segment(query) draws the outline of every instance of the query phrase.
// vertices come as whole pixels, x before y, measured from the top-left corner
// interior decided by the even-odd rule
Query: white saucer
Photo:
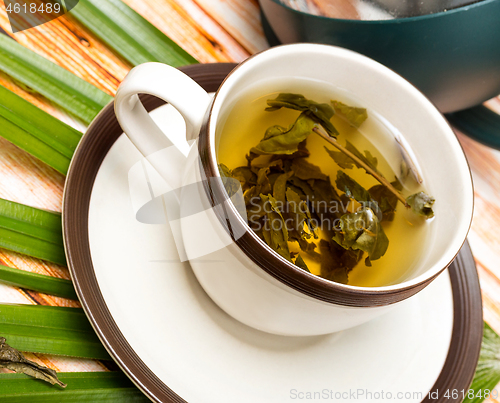
[[[421,392],[420,396],[408,402],[419,402],[434,384],[445,362],[452,334],[453,312],[451,285],[447,271],[419,294],[380,319],[354,329],[328,336],[301,338],[279,337],[259,332],[243,325],[230,317],[215,305],[199,286],[188,264],[180,262],[169,225],[147,225],[136,220],[129,193],[128,172],[142,157],[126,137],[122,135],[111,149],[102,164],[93,188],[89,214],[89,239],[96,277],[108,308],[127,341],[148,367],[179,396],[191,403],[272,403],[291,402],[294,392],[331,390],[335,393],[363,389],[373,392]],[[167,105],[156,110],[153,114],[166,116]]]
[[[217,307],[198,284],[188,264],[180,262],[170,228],[165,224],[145,224],[137,222],[129,191],[128,172],[142,157],[125,135],[107,141],[108,146],[98,145],[100,140],[85,138],[72,165],[65,196],[64,222],[65,240],[70,268],[82,304],[103,343],[120,366],[153,401],[164,402],[217,403],[281,403],[297,401],[395,401],[422,402],[443,372],[454,330],[454,297],[448,269],[422,291],[383,316],[364,325],[332,335],[300,338],[275,336],[257,331],[238,322]],[[165,130],[182,130],[174,122],[176,113],[167,105],[151,113]],[[84,172],[79,163],[90,158],[93,153],[111,145],[96,174]],[[95,182],[79,182],[78,176],[95,176]],[[77,194],[89,186],[90,201]],[[109,119],[110,105],[97,119]],[[105,133],[114,122],[101,129]],[[479,348],[474,340],[474,349]]]

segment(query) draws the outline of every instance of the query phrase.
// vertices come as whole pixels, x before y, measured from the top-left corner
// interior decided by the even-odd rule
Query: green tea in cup
[[[273,80],[272,84],[264,82],[255,85],[244,93],[220,120],[217,149],[217,157],[222,178],[234,178],[226,183],[228,193],[235,192],[234,185],[242,187],[248,224],[270,248],[295,265],[315,275],[344,284],[367,287],[385,286],[402,282],[412,273],[421,253],[431,241],[430,230],[434,199],[425,193],[425,183],[411,151],[395,128],[375,111],[366,109],[351,95],[320,81],[309,80],[279,81]]]

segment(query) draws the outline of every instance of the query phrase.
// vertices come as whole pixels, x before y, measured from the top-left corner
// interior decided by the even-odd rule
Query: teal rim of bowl
[[[344,19],[313,14],[294,9],[285,4],[282,3],[278,0],[269,0],[297,14],[309,16],[325,20],[333,20],[348,23],[369,25],[367,24],[390,24],[423,20],[442,17],[444,15],[451,15],[457,13],[462,12],[491,3],[498,2],[499,0],[480,0],[475,3],[458,7],[451,10],[411,17],[395,18],[384,20],[366,20]]]

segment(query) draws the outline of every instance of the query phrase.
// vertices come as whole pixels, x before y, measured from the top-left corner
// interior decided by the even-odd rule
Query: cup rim
[[[459,146],[464,158],[470,176],[471,203],[470,218],[460,246],[444,266],[433,270],[431,268],[413,279],[393,285],[377,287],[365,287],[341,284],[304,271],[285,259],[265,244],[240,216],[226,192],[219,174],[214,142],[215,136],[215,124],[218,116],[213,113],[227,82],[233,79],[238,72],[251,61],[265,53],[278,52],[283,48],[298,47],[306,48],[315,47],[333,48],[337,52],[353,55],[362,61],[371,63],[388,71],[398,79],[402,80],[436,109],[435,105],[422,93],[396,72],[365,56],[350,50],[331,45],[306,43],[280,45],[254,54],[236,66],[224,80],[215,94],[207,111],[199,136],[198,149],[201,162],[200,169],[203,178],[219,178],[215,181],[203,180],[204,188],[212,207],[225,204],[229,209],[213,209],[222,225],[228,230],[233,241],[247,257],[265,272],[282,283],[301,293],[322,301],[339,305],[358,307],[372,307],[389,305],[406,299],[423,289],[451,264],[465,242],[471,225],[474,205],[472,177],[469,165],[462,147],[449,123],[439,111],[440,116],[446,123]],[[236,238],[231,227],[236,222],[244,229],[243,235]],[[237,233],[242,232],[240,227]]]

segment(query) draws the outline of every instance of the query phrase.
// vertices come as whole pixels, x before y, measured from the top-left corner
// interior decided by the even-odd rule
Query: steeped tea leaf
[[[290,188],[286,189],[286,197],[288,204],[287,206],[288,216],[293,221],[292,228],[293,231],[298,234],[297,240],[305,240],[311,238],[311,236],[318,237],[315,225],[312,223],[311,216],[307,203],[301,200],[299,195]],[[305,225],[308,230],[305,230]]]
[[[223,164],[219,164],[218,167],[219,167],[219,171],[221,178],[223,184],[229,197],[233,197],[239,190],[241,187],[239,181],[235,180],[232,176],[231,170],[226,166]]]
[[[331,230],[335,222],[341,216],[341,212],[347,207],[348,202],[343,202],[332,185],[329,179],[324,181],[318,180],[314,180],[313,195],[310,199],[310,208],[318,221],[318,227],[325,227]]]
[[[322,180],[327,180],[328,176],[322,173],[319,167],[315,165],[310,163],[303,158],[295,158],[291,165],[291,169],[295,174],[295,176],[303,180],[317,179]]]
[[[371,202],[371,197],[369,192],[357,182],[348,175],[343,172],[344,171],[338,170],[337,175],[336,184],[338,189],[345,192],[345,193],[349,198],[353,198],[357,201],[361,203],[366,202]]]
[[[302,251],[310,258],[316,262],[321,262],[321,254],[316,251],[317,247],[317,246],[314,242],[310,242],[302,241],[304,242],[299,242],[299,245]]]
[[[260,196],[255,196],[249,197],[246,191],[244,197],[245,202],[246,206],[247,216],[248,220],[251,225],[258,223],[261,218],[266,214],[263,201]],[[252,192],[256,189],[254,187],[248,192]]]
[[[334,111],[332,107],[325,103],[321,104],[311,100],[309,100],[300,94],[288,93],[280,93],[277,98],[268,100],[267,103],[269,105],[265,110],[270,112],[278,110],[282,108],[287,108],[302,111],[310,110],[314,112],[321,111],[316,113],[318,113],[325,118],[330,119],[334,115]]]
[[[337,164],[340,167],[344,169],[352,169],[356,164],[354,160],[349,156],[344,153],[339,151],[335,151],[331,150],[326,147],[324,147],[327,152],[329,155]]]
[[[416,214],[424,217],[427,219],[434,217],[434,212],[432,208],[435,201],[435,199],[423,192],[420,192],[409,196],[406,200],[407,203]]]
[[[53,385],[57,384],[65,389],[66,385],[59,380],[55,371],[49,368],[41,366],[34,362],[26,359],[23,354],[6,344],[6,340],[4,337],[0,337],[0,368],[6,368],[16,372],[17,373],[22,373],[47,382]]]
[[[253,172],[258,172],[259,169],[263,168],[267,168],[275,170],[281,171],[283,167],[283,161],[280,159],[270,159],[268,155],[262,155],[252,160],[250,165]]]
[[[362,257],[363,251],[350,249],[346,250],[332,241],[327,241],[323,239],[319,242],[319,246],[321,257],[321,277],[343,284],[348,284],[348,274],[356,265]]]
[[[298,144],[298,151],[290,155],[281,154],[279,157],[284,161],[288,160],[292,160],[296,158],[305,158],[310,156],[310,153],[307,148],[306,145],[307,140],[304,140],[304,141]]]
[[[336,151],[330,150],[325,147],[326,151],[335,162],[342,168],[346,169],[350,169],[354,166],[361,168],[366,170],[366,168],[359,163],[354,159],[347,155],[341,151]],[[346,141],[345,149],[349,151],[363,162],[374,171],[378,173],[377,168],[378,161],[376,157],[373,157],[369,151],[365,150],[363,155],[353,144],[348,141]],[[368,170],[367,173],[371,173]]]
[[[298,150],[298,145],[308,137],[312,133],[312,129],[317,125],[312,119],[303,113],[302,113],[292,125],[286,128],[279,126],[273,126],[267,130],[265,136],[258,145],[250,150],[252,153],[259,154],[292,154]]]
[[[246,187],[252,184],[256,185],[257,181],[257,175],[248,167],[238,167],[233,170],[232,170],[231,174],[233,178],[239,180],[243,190],[246,190]]]
[[[269,194],[268,195],[260,194],[261,199],[264,203],[264,211],[265,209],[267,219],[263,228],[263,233],[266,243],[275,251],[287,260],[291,261],[290,252],[288,246],[288,233],[285,221],[278,207],[276,200]]]
[[[348,214],[341,217],[339,225],[339,230],[332,239],[343,247],[347,249],[351,248],[355,250],[361,250],[368,253],[369,260],[376,260],[383,256],[388,249],[389,241],[375,213],[369,208],[364,207],[357,212]]]
[[[350,151],[328,135],[321,127],[316,127],[312,130],[325,140],[334,146],[339,150],[351,158],[355,162],[357,166],[361,167],[383,185],[387,187],[406,207],[407,205],[406,200],[400,192],[392,186],[390,182],[379,172],[376,169],[376,159],[367,153],[366,157],[361,155],[356,149],[357,154]]]
[[[349,106],[339,101],[332,100],[331,102],[334,108],[335,112],[347,121],[354,127],[359,128],[363,122],[367,119],[368,115],[366,109],[362,108]]]
[[[316,122],[323,126],[330,136],[337,137],[339,133],[330,121],[330,120],[334,114],[333,108],[327,103],[320,103],[307,99],[302,94],[284,93],[280,93],[276,99],[267,101],[269,107],[265,110],[271,112],[283,108],[295,109],[303,112]]]
[[[302,194],[309,198],[314,198],[314,194],[313,190],[311,186],[308,182],[296,177],[297,176],[294,176],[290,177],[289,181],[293,186],[293,188],[297,193]]]
[[[221,177],[224,178],[231,177],[231,170],[224,164],[218,164],[219,172]]]
[[[332,185],[329,178],[325,180],[315,180],[313,188],[313,201],[322,201],[324,205],[329,207],[333,207],[332,204],[340,203],[341,201],[340,197],[335,189]]]
[[[371,188],[368,191],[373,200],[377,203],[381,213],[382,213],[382,221],[392,221],[395,213],[398,201],[397,197],[386,187],[383,185],[376,185]],[[397,180],[391,183],[396,189],[401,190],[403,185]]]
[[[369,151],[368,150],[364,150],[364,155],[355,148],[350,142],[346,141],[346,148],[359,158],[361,160],[364,162],[375,171],[377,171],[377,166],[378,162],[376,157],[373,157]]]
[[[292,171],[285,173],[278,176],[278,177],[274,183],[273,190],[273,195],[276,200],[283,206],[286,204],[286,192],[287,182],[289,178],[293,175]]]
[[[356,156],[357,157],[367,165],[375,171],[377,171],[377,167],[378,163],[377,158],[372,156],[369,150],[364,150],[364,155],[351,143],[347,140],[346,141],[346,149]],[[358,168],[365,168],[357,164]]]
[[[296,259],[294,263],[295,265],[304,270],[310,273],[310,271],[307,266],[302,257],[298,254]]]
[[[284,108],[300,111],[295,121],[288,127],[277,125],[268,128],[259,144],[252,148],[247,156],[247,165],[230,170],[221,166],[221,171],[230,176],[242,186],[249,225],[266,244],[280,255],[303,270],[330,280],[348,284],[349,274],[363,258],[365,266],[371,266],[373,261],[381,258],[387,252],[389,241],[381,222],[393,220],[398,201],[408,208],[410,204],[415,212],[428,218],[433,215],[432,208],[433,199],[421,192],[406,199],[402,192],[403,188],[398,179],[390,183],[377,169],[378,159],[368,150],[359,151],[349,140],[344,147],[335,137],[337,133],[329,120],[335,112],[330,105],[316,103],[299,94],[282,93],[275,99],[269,99],[267,111],[274,111]],[[308,158],[310,154],[306,146],[309,136],[313,132],[335,147],[335,151],[326,149],[328,154],[342,169],[338,171],[334,186],[328,176]],[[331,101],[340,116],[358,128],[367,118],[366,110]],[[380,183],[368,190],[342,170],[361,168]],[[299,255],[297,245],[301,248]]]
[[[260,193],[266,194],[271,193],[272,190],[270,182],[268,176],[269,172],[269,168],[261,168],[258,172],[257,176],[256,193],[258,194],[262,194]]]

